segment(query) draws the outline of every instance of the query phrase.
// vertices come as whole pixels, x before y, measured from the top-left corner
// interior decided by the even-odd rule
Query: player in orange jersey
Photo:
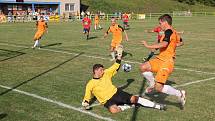
[[[94,29],[97,30],[97,28],[102,29],[102,27],[100,25],[100,19],[98,14],[95,14],[94,21]]]
[[[113,34],[113,38],[112,40],[110,49],[112,58],[111,61],[115,60],[116,52],[117,47],[119,47],[122,41],[122,35],[123,31],[125,33],[126,41],[128,41],[128,37],[126,31],[122,28],[124,27],[122,27],[116,23],[116,19],[114,18],[112,18],[111,21],[111,25],[107,31],[104,36],[104,38],[111,32]]]
[[[32,45],[33,50],[35,47],[39,47],[40,49],[40,42],[39,41],[45,32],[48,32],[48,26],[43,17],[44,16],[41,16],[39,21],[36,22],[37,31],[34,36],[33,40],[35,41],[33,47]]]
[[[161,28],[164,32],[164,36],[160,39],[160,43],[157,43],[152,45],[148,45],[146,41],[142,41],[142,43],[146,48],[151,49],[155,49],[159,47],[160,51],[159,55],[155,58],[148,61],[140,65],[140,69],[142,74],[146,78],[149,83],[149,87],[146,89],[146,93],[152,91],[150,90],[155,89],[156,91],[171,95],[177,96],[179,100],[182,107],[184,107],[186,101],[185,98],[185,91],[183,90],[178,90],[173,87],[169,85],[166,85],[166,82],[169,76],[172,72],[174,67],[175,54],[176,48],[178,44],[180,38],[178,36],[177,32],[173,29],[172,24],[172,17],[167,14],[163,14],[159,19],[159,23],[161,27]],[[155,79],[152,72],[156,73]]]

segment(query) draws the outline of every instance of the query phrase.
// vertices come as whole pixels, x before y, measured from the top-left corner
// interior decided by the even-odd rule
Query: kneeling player
[[[82,104],[85,108],[86,110],[88,106],[89,108],[89,103],[93,96],[95,96],[100,103],[101,104],[102,104],[112,113],[117,113],[122,111],[126,109],[132,107],[128,105],[137,104],[139,104],[145,107],[156,108],[154,109],[165,110],[166,108],[166,106],[162,104],[157,104],[149,100],[145,99],[144,98],[132,95],[117,88],[112,84],[112,80],[111,79],[117,72],[119,70],[121,61],[122,53],[118,52],[117,60],[116,61],[110,68],[106,69],[104,69],[104,66],[100,64],[95,64],[93,67],[93,79],[92,79],[87,83],[86,88],[85,95]],[[123,105],[125,104],[129,104],[127,105]]]

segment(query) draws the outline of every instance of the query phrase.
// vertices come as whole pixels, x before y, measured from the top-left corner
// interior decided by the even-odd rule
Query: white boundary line
[[[215,80],[215,77],[212,77],[210,78],[199,80],[194,81],[182,84],[173,86],[173,87],[177,88],[175,87],[183,87],[194,84],[208,81],[213,80]],[[96,103],[89,106],[92,107],[100,106],[102,104]],[[80,107],[80,109],[84,109],[82,108]]]
[[[55,50],[42,48],[39,50],[44,50],[52,52],[60,53],[67,54],[71,54],[76,55],[79,53],[74,53],[65,51]],[[189,69],[178,68],[174,68],[178,70],[182,70],[198,73],[213,74],[215,74],[215,73],[201,71]],[[93,56],[87,55],[81,54],[83,55],[79,55],[82,56],[90,58],[93,58],[105,60],[110,60],[107,58],[97,56]],[[5,46],[17,47],[28,48],[30,47],[16,45],[12,44],[0,43],[0,45],[7,45]],[[141,64],[141,62],[131,61],[127,60],[129,61],[123,60],[124,62],[136,64]]]
[[[108,117],[104,117],[88,111],[83,110],[79,108],[74,107],[70,105],[57,101],[46,98],[38,95],[34,94],[19,90],[15,89],[13,89],[10,87],[5,86],[1,85],[0,86],[0,87],[6,89],[10,89],[15,92],[17,92],[21,94],[36,98],[41,100],[55,104],[60,106],[61,107],[62,107],[74,110],[85,114],[89,115],[98,119],[100,119],[108,121],[114,121],[114,120]]]
[[[207,81],[212,80],[214,80],[215,78],[215,77],[213,77],[209,78],[200,80],[193,81],[186,83],[178,85],[172,86],[175,87],[184,87],[189,85],[198,83]]]

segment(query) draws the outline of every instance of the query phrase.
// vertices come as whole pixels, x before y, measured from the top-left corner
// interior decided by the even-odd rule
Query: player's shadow
[[[136,121],[137,116],[138,114],[138,110],[140,106],[138,105],[137,104],[133,110],[132,117],[131,116],[131,121]],[[146,79],[144,78],[143,82],[142,80],[141,88],[140,88],[138,96],[141,96],[144,91],[144,88],[146,83]]]
[[[88,40],[90,40],[98,38],[97,36],[91,36],[93,37],[89,37]]]
[[[4,61],[15,58],[22,55],[27,54],[19,51],[21,51],[29,48],[25,48],[23,49],[22,49],[15,51],[4,49],[0,49],[2,51],[8,52],[5,54],[0,54],[0,56],[5,56],[7,57],[1,60],[0,61],[0,62]],[[11,57],[9,56],[12,55]]]
[[[61,45],[63,43],[52,43],[54,44],[50,44],[42,46],[40,47],[43,48],[44,48],[52,46]]]
[[[59,64],[45,71],[40,73],[33,77],[18,84],[0,93],[0,97],[1,96],[8,93],[8,92],[12,91],[17,88],[22,86],[23,85],[28,83],[29,82],[30,82],[35,79],[42,76],[43,75],[48,73],[56,69],[69,62],[77,58],[81,55],[85,53],[82,53],[84,52],[80,53],[72,57],[67,60],[66,60]]]
[[[122,57],[128,56],[128,54],[131,58],[133,55],[134,54],[124,51],[123,50]]]
[[[127,79],[127,83],[117,88],[122,90],[125,89],[131,84],[131,83],[135,81],[134,79]]]
[[[0,113],[0,120],[6,117],[8,115],[5,113]]]

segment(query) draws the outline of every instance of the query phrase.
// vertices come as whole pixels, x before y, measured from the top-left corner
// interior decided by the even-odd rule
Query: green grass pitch
[[[98,105],[91,110],[87,112],[81,109],[81,104],[85,89],[85,85],[92,76],[92,65],[96,63],[100,63],[107,67],[111,66],[109,52],[109,48],[112,34],[103,40],[103,34],[111,23],[107,21],[101,21],[103,29],[94,31],[92,26],[90,35],[91,39],[87,40],[82,33],[82,27],[80,22],[49,23],[49,33],[44,35],[41,41],[43,48],[33,50],[31,47],[33,43],[32,39],[35,32],[35,23],[14,23],[0,24],[0,113],[1,111],[0,120],[5,121],[90,121],[111,120],[128,121],[134,118],[138,121],[215,121],[214,93],[215,85],[215,58],[214,54],[215,50],[214,46],[215,40],[215,26],[214,21],[215,17],[187,17],[183,18],[173,18],[173,26],[179,31],[184,30],[183,38],[185,45],[177,49],[177,57],[174,71],[168,80],[171,85],[176,86],[180,89],[186,90],[187,94],[187,102],[184,110],[180,110],[176,97],[157,94],[158,97],[145,97],[168,105],[168,111],[161,111],[142,107],[138,109],[137,113],[133,113],[135,109],[129,109],[123,112],[116,114],[110,114],[107,109],[102,106]],[[146,40],[152,44],[156,39],[156,33],[145,33],[144,30],[154,28],[158,23],[156,19],[147,19],[143,21],[130,21],[130,30],[127,31],[129,38],[129,42],[123,41],[124,48],[127,54],[124,58],[127,63],[131,62],[132,68],[132,72],[126,73],[121,70],[118,73],[113,79],[113,83],[117,86],[127,85],[127,81],[133,81],[124,90],[137,95],[142,85],[143,79],[140,74],[138,69],[139,65],[142,61],[142,58],[148,56],[149,50],[141,45],[141,40]]]

